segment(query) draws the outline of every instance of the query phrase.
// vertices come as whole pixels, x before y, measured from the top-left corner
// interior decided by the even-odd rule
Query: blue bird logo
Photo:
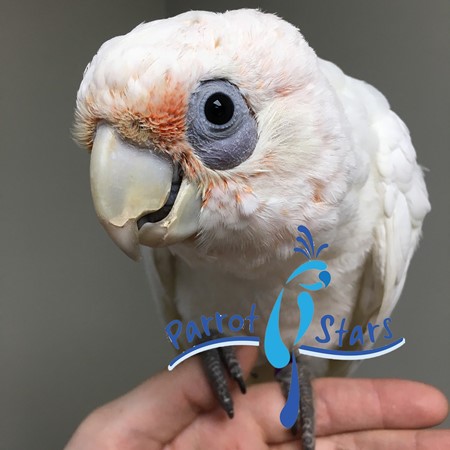
[[[297,334],[293,344],[295,346],[305,334],[313,319],[314,313],[314,302],[309,291],[315,292],[327,287],[331,281],[331,276],[327,269],[327,264],[323,261],[317,259],[323,250],[327,248],[329,244],[321,244],[316,251],[311,233],[306,226],[300,225],[297,230],[301,233],[296,239],[302,247],[295,247],[294,251],[302,254],[309,260],[296,268],[287,279],[285,286],[302,274],[308,271],[319,271],[318,276],[319,281],[312,283],[298,283],[304,289],[297,297],[297,303],[300,313],[300,321]],[[264,346],[266,356],[270,364],[276,369],[280,369],[292,362],[292,373],[290,389],[286,404],[280,415],[281,423],[287,428],[292,427],[297,419],[300,396],[298,376],[296,366],[295,349],[291,353],[281,337],[279,322],[280,310],[284,292],[284,286],[280,292],[270,314],[265,333]]]

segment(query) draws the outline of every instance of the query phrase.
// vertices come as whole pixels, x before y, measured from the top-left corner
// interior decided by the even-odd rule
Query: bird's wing
[[[146,274],[149,280],[151,294],[157,305],[159,316],[163,321],[165,326],[170,321],[176,319],[181,319],[175,304],[175,257],[171,254],[167,248],[151,248],[142,246],[141,250]]]
[[[427,192],[421,167],[416,163],[416,154],[411,141],[408,129],[399,117],[392,111],[383,95],[370,85],[343,75],[339,70],[324,63],[329,74],[338,78],[335,82],[340,98],[355,97],[364,104],[364,118],[377,142],[377,149],[372,158],[372,177],[374,186],[381,203],[380,217],[374,231],[372,250],[366,261],[359,294],[352,319],[352,326],[360,324],[365,331],[363,349],[372,347],[367,330],[367,323],[383,325],[383,320],[390,316],[401,294],[409,264],[420,237],[423,219],[430,209]],[[333,361],[329,368],[333,375],[344,375],[355,368],[355,364],[338,361]],[[347,345],[342,349],[355,350],[355,345],[350,346],[347,338]],[[349,105],[351,112],[357,110],[360,115],[362,109]],[[347,90],[353,90],[351,96]],[[383,329],[382,325],[377,331]]]
[[[382,217],[375,229],[374,244],[369,266],[366,271],[370,271],[373,280],[363,284],[363,288],[369,289],[369,293],[361,293],[361,306],[364,310],[367,306],[364,302],[364,298],[376,295],[375,309],[368,319],[374,323],[378,323],[391,314],[398,300],[404,284],[408,267],[420,237],[423,219],[430,209],[427,192],[421,167],[416,163],[416,156],[407,128],[394,112],[389,111],[383,118],[372,124],[378,136],[380,143],[376,158],[376,173],[378,177],[377,184],[382,202]]]

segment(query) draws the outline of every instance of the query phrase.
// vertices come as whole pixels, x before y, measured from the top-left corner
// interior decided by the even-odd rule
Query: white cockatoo
[[[337,66],[318,57],[295,27],[275,16],[254,10],[236,10],[221,14],[193,11],[168,19],[141,24],[124,36],[115,37],[103,44],[85,71],[77,96],[75,130],[77,141],[91,151],[91,185],[95,207],[102,225],[120,248],[133,259],[143,257],[153,292],[166,322],[176,317],[185,322],[218,313],[247,315],[254,302],[259,319],[255,321],[255,333],[263,338],[267,320],[281,287],[301,260],[293,251],[300,223],[308,227],[317,243],[329,243],[329,248],[321,254],[332,276],[332,284],[315,294],[315,317],[301,344],[311,345],[321,329],[319,318],[331,313],[338,324],[345,317],[348,325],[378,323],[391,314],[404,285],[407,268],[420,236],[422,221],[430,208],[424,180],[406,126],[390,108],[385,96],[368,84],[345,75]],[[283,302],[279,324],[284,342],[293,344],[298,328],[299,315],[295,300]],[[351,363],[303,358],[314,376],[347,374]],[[285,295],[294,298],[299,286],[286,287]],[[262,348],[257,370],[263,373],[265,361]]]

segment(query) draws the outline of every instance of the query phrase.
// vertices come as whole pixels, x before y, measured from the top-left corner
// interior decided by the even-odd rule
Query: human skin
[[[110,450],[241,449],[255,449],[298,450],[300,445],[298,436],[283,428],[279,420],[279,413],[285,403],[278,383],[272,382],[250,386],[246,395],[242,395],[230,382],[234,401],[235,416],[231,421],[217,403],[204,375],[199,358],[195,356],[171,372],[164,371],[151,378],[130,392],[93,412],[80,425],[64,450]],[[313,381],[316,415],[316,450],[380,450],[423,450],[427,449],[444,450],[450,448],[450,430],[428,429],[444,421],[448,413],[448,403],[443,394],[434,387],[413,381],[393,379],[365,379],[321,378]],[[244,372],[247,376],[257,356],[254,348],[240,348],[238,354]]]

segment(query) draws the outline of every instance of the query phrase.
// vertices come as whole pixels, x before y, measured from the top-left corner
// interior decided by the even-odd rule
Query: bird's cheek
[[[207,227],[210,226],[218,227],[222,226],[226,228],[231,227],[236,230],[241,228],[245,228],[252,219],[253,215],[262,204],[250,188],[231,183],[227,183],[226,187],[221,186],[217,186],[207,190],[203,198],[202,205],[202,210],[201,223]]]

